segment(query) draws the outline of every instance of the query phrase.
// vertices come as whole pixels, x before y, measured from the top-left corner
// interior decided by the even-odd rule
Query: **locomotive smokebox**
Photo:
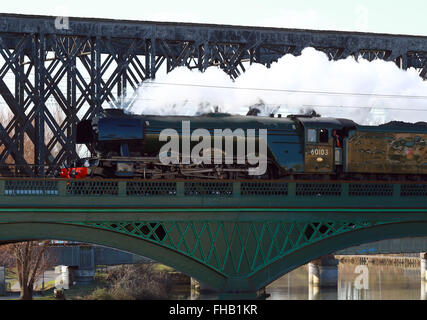
[[[91,143],[93,142],[95,137],[94,134],[92,126],[92,120],[83,120],[77,124],[76,139],[76,143],[79,144],[84,144]]]

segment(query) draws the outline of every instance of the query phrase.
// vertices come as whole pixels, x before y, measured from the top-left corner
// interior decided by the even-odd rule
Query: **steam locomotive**
[[[77,126],[76,144],[85,144],[92,153],[92,157],[81,159],[77,166],[62,168],[61,177],[85,178],[89,177],[108,178],[127,177],[149,179],[199,178],[204,179],[333,179],[425,180],[427,176],[427,123],[416,123],[392,122],[377,126],[366,126],[360,125],[349,119],[322,117],[316,114],[262,117],[258,115],[259,110],[252,110],[246,116],[221,113],[210,113],[197,116],[164,116],[128,114],[119,109],[106,109],[100,114],[88,120],[81,121]],[[166,164],[160,161],[159,155],[166,142],[159,139],[164,129],[173,130],[178,133],[180,143],[184,143],[185,136],[190,133],[184,132],[182,123],[186,121],[191,122],[191,134],[197,129],[204,128],[204,132],[214,135],[215,130],[222,129],[235,134],[237,128],[246,131],[254,129],[256,134],[253,138],[258,144],[262,138],[267,146],[266,171],[259,175],[250,175],[249,170],[254,165],[246,161],[227,161],[220,163],[190,163],[183,161]],[[238,158],[237,141],[243,137],[237,135],[233,138],[233,147],[231,152],[223,147],[219,150],[212,149],[212,155],[219,152],[223,158],[234,159]],[[198,139],[189,141],[192,148],[199,143]],[[266,137],[260,137],[261,129],[267,129]],[[177,158],[183,160],[184,155],[180,153]],[[259,148],[254,152],[259,155]]]

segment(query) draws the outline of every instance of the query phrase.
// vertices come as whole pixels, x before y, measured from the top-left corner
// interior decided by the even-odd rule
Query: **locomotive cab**
[[[295,118],[300,122],[304,129],[304,172],[311,173],[330,174],[339,171],[343,163],[343,141],[347,131],[347,127],[355,125],[352,121],[348,124],[344,122],[349,120],[330,118],[324,118],[308,116],[304,117],[299,116]]]
[[[327,127],[305,127],[305,172],[316,173],[332,173],[334,170],[333,147],[333,142],[331,136],[331,128]]]

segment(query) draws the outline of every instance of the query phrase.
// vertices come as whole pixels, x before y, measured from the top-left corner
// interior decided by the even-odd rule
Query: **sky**
[[[374,1],[370,0],[349,1],[337,0],[302,0],[298,1],[280,0],[232,0],[201,1],[197,0],[164,0],[160,1],[128,0],[113,1],[85,0],[66,1],[62,0],[22,0],[18,1],[2,1],[0,12],[10,13],[78,17],[91,17],[117,19],[203,23],[290,28],[298,28],[324,30],[358,31],[365,32],[419,35],[427,35],[427,20],[425,16],[425,0],[408,0],[400,4],[390,1],[378,0]]]

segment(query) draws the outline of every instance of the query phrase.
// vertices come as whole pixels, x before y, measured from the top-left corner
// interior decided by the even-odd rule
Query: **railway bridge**
[[[35,239],[71,240],[103,245],[144,256],[170,266],[217,290],[225,297],[236,295],[247,298],[256,297],[258,290],[295,268],[321,256],[363,243],[395,238],[427,236],[427,183],[412,182],[310,181],[264,181],[260,180],[242,181],[144,180],[97,180],[25,179],[0,179],[0,241],[7,242]]]
[[[146,21],[130,21],[106,19],[0,14],[0,104],[4,110],[8,110],[10,117],[0,120],[0,167],[11,163],[17,166],[15,172],[24,176],[50,176],[64,161],[79,158],[76,149],[76,126],[79,121],[89,119],[100,112],[101,108],[121,105],[125,92],[132,102],[136,97],[136,91],[140,83],[181,66],[202,71],[212,66],[219,67],[232,78],[239,77],[253,62],[269,66],[286,54],[299,55],[305,47],[313,47],[326,53],[330,60],[338,60],[352,56],[357,59],[394,61],[401,69],[415,68],[424,80],[427,75],[427,37],[419,36],[332,31],[305,30],[242,26]]]

